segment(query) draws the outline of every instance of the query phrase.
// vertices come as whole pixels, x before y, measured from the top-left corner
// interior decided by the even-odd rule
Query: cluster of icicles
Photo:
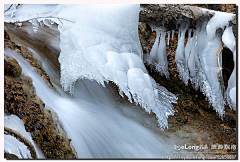
[[[215,12],[213,17],[209,20],[199,21],[196,26],[196,30],[189,29],[190,23],[188,18],[181,19],[179,23],[175,24],[178,30],[178,44],[175,55],[175,59],[180,79],[187,85],[188,85],[189,80],[195,90],[199,89],[205,95],[207,99],[219,115],[221,117],[225,114],[224,107],[227,101],[230,107],[234,110],[236,110],[236,43],[230,23],[233,20],[234,14]],[[167,60],[165,35],[168,34],[167,46],[169,43],[171,31],[166,32],[166,28],[164,26],[157,26],[151,22],[149,24],[154,32],[156,30],[156,40],[149,55],[145,57],[145,62],[149,64],[152,70],[158,72],[161,76],[165,76],[169,79],[168,65]],[[234,60],[234,69],[228,82],[228,88],[225,90],[223,86],[222,69],[222,55],[223,44],[232,51]],[[188,39],[186,46],[184,47],[185,35],[188,29]],[[172,30],[172,41],[174,37],[174,30]]]

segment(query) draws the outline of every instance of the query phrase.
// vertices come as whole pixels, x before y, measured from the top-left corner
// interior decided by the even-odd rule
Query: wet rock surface
[[[58,126],[57,128],[58,123],[53,120],[52,115],[50,110],[45,109],[45,104],[35,95],[35,91],[32,82],[31,78],[21,75],[21,68],[18,64],[17,61],[12,58],[5,56],[7,60],[4,65],[4,110],[5,114],[13,114],[17,116],[23,120],[26,131],[31,133],[32,138],[36,143],[42,150],[46,158],[53,159],[72,159],[76,158],[76,154],[73,149],[68,138],[65,133],[59,131]],[[5,46],[14,49],[20,54],[22,54],[18,47],[13,43],[11,41],[5,32]]]

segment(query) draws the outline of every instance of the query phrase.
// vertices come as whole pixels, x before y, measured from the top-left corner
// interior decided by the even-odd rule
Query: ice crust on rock
[[[61,83],[64,90],[74,93],[74,83],[79,79],[85,79],[94,80],[103,85],[107,82],[112,81],[119,87],[119,93],[123,96],[124,93],[129,100],[141,105],[148,113],[152,112],[156,114],[160,128],[168,127],[167,120],[168,116],[174,114],[172,103],[176,103],[177,97],[176,97],[158,84],[149,75],[143,63],[143,54],[138,35],[139,5],[34,5],[28,5],[22,4],[15,12],[14,22],[30,21],[32,23],[34,32],[37,32],[37,28],[43,24],[51,27],[51,22],[59,23],[58,28],[60,32],[60,47],[61,51],[59,59],[61,70]],[[165,65],[160,67],[164,69],[167,64],[166,55],[165,33],[162,33],[161,42],[157,51],[161,52],[161,56],[157,55],[156,57],[162,57],[166,60],[160,60]],[[10,12],[5,14],[5,22],[13,22]]]

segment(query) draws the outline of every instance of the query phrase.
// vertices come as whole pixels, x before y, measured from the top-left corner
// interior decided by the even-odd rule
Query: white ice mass
[[[94,80],[103,85],[110,81],[114,82],[119,88],[119,92],[121,95],[125,94],[129,100],[141,105],[148,112],[152,112],[156,114],[160,127],[168,127],[167,121],[168,115],[173,115],[174,111],[171,102],[176,103],[177,97],[158,85],[148,74],[142,60],[143,55],[138,35],[139,5],[37,5],[38,9],[32,5],[21,5],[13,10],[5,13],[5,22],[15,22],[30,21],[33,25],[33,30],[37,32],[40,22],[49,26],[48,20],[53,21],[59,24],[58,29],[60,32],[60,46],[61,52],[59,57],[59,61],[61,66],[61,83],[64,90],[74,93],[74,83],[79,79],[85,79]],[[159,52],[164,51],[166,56],[165,32],[160,45]],[[163,61],[161,58],[162,63],[167,64],[167,60]],[[162,67],[166,68],[167,66]]]
[[[51,27],[51,23],[57,23],[60,34],[60,47],[61,51],[59,59],[61,67],[61,83],[64,90],[74,93],[74,83],[79,79],[85,79],[94,80],[103,85],[110,81],[114,82],[119,88],[119,94],[127,96],[129,100],[141,105],[148,112],[154,112],[158,118],[158,121],[161,127],[167,127],[167,119],[168,115],[173,115],[174,111],[171,103],[176,103],[177,97],[176,97],[158,84],[150,77],[143,63],[143,55],[138,35],[139,5],[33,5],[24,5],[14,6],[4,14],[5,22],[13,22],[17,24],[24,21],[29,21],[32,23],[34,32],[43,24]],[[192,38],[190,29],[186,47],[184,46],[185,34],[190,25],[188,19],[183,18],[179,24],[178,46],[176,52],[175,59],[180,77],[187,86],[189,80],[196,89],[200,89],[220,116],[224,114],[225,99],[233,109],[236,110],[236,45],[231,26],[229,22],[233,20],[235,14],[226,13],[211,11],[215,15],[210,19],[197,24]],[[146,61],[153,66],[158,71],[160,75],[164,75],[169,79],[168,64],[166,54],[166,46],[165,37],[167,32],[165,28],[153,26],[157,36],[150,55]],[[220,82],[222,66],[220,56],[224,44],[233,52],[234,58],[234,70],[228,82],[227,92],[223,92]],[[170,39],[170,32],[168,32],[168,43]],[[172,30],[172,40],[174,35],[174,30]],[[204,13],[208,13],[203,9]],[[8,6],[3,7],[8,9]]]

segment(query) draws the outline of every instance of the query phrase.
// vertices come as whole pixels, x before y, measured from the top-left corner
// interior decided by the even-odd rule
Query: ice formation
[[[166,43],[165,39],[166,35],[166,29],[162,26],[158,26],[157,24],[153,23],[150,22],[149,24],[152,28],[153,31],[156,31],[156,39],[153,46],[149,56],[146,58],[146,62],[149,64],[150,64],[151,69],[156,71],[157,72],[162,76],[164,76],[168,79],[169,79],[168,64],[166,50]],[[168,32],[168,43],[169,45],[170,33],[170,32]]]
[[[174,37],[175,30],[172,30],[172,39],[173,41]]]
[[[33,9],[32,5],[21,5],[15,12],[15,16],[13,21],[9,10],[5,15],[5,22],[16,22],[29,21],[32,23],[34,32],[36,32],[40,22],[50,27],[49,20],[59,24],[58,28],[60,32],[60,46],[61,52],[59,57],[59,61],[61,66],[61,83],[64,90],[73,93],[74,87],[74,83],[79,79],[84,79],[95,80],[104,86],[105,82],[113,81],[119,88],[119,92],[123,97],[123,94],[127,96],[129,100],[141,105],[148,113],[152,112],[156,114],[160,127],[168,127],[167,120],[168,115],[173,115],[174,111],[171,102],[176,103],[177,98],[156,83],[148,74],[142,60],[143,55],[138,35],[139,5],[37,5],[38,10]],[[166,54],[165,32],[161,33],[161,41],[157,51],[161,53],[157,55],[157,59],[162,58],[159,62],[159,69],[163,69],[166,76],[168,76]]]
[[[142,61],[143,55],[138,35],[138,27],[139,5],[37,5],[33,7],[25,4],[19,6],[13,5],[4,15],[5,22],[13,22],[20,25],[24,21],[31,21],[35,33],[40,26],[45,25],[50,26],[57,22],[61,40],[60,45],[61,51],[59,59],[61,66],[61,82],[63,89],[72,93],[74,88],[74,83],[79,79],[84,79],[95,80],[104,86],[105,82],[113,81],[119,88],[119,94],[127,96],[129,100],[141,105],[148,112],[154,112],[157,116],[162,127],[167,127],[167,115],[173,115],[173,110],[170,102],[176,102],[176,98],[170,93],[164,90],[149,76]],[[189,80],[196,89],[200,89],[206,96],[210,103],[221,117],[224,113],[224,94],[227,101],[232,109],[236,110],[236,71],[235,66],[233,72],[230,78],[227,90],[224,92],[219,80],[221,80],[221,51],[223,47],[222,41],[233,53],[236,67],[236,50],[235,39],[232,33],[231,22],[235,15],[216,11],[208,11],[208,13],[214,13],[213,17],[197,23],[196,28],[191,37],[190,20],[185,17],[179,18],[176,25],[178,30],[178,43],[175,58],[180,78],[187,85]],[[168,65],[166,53],[166,44],[165,37],[167,32],[163,21],[153,24],[152,29],[156,31],[156,39],[149,56],[146,60],[160,75],[164,75],[169,79]],[[185,34],[188,29],[188,41],[186,47],[184,46]],[[168,32],[168,37],[167,44],[169,44],[170,36],[170,32]],[[201,9],[203,13],[207,14],[206,9]],[[172,41],[174,36],[174,30],[172,30]],[[165,101],[161,99],[168,96]],[[34,9],[37,6],[39,10]]]
[[[189,48],[189,56],[187,61],[188,65],[187,65],[189,70],[189,74],[190,80],[193,85],[194,85],[198,84],[196,82],[196,68],[195,64],[196,60],[195,58],[196,54],[196,31],[194,31],[193,36],[191,39],[190,44],[192,45]]]
[[[170,39],[170,31],[166,32],[168,33],[168,41],[167,45],[169,45]]]
[[[178,45],[176,50],[175,59],[180,78],[187,86],[189,80],[195,89],[200,89],[210,103],[219,115],[222,117],[225,112],[224,107],[226,100],[233,110],[236,110],[236,47],[235,38],[233,35],[232,27],[230,22],[233,21],[235,14],[232,14],[221,12],[202,9],[203,15],[196,23],[196,30],[189,29],[190,21],[187,17],[180,18],[176,24],[176,29],[178,29]],[[223,43],[233,52],[234,58],[234,69],[228,83],[228,87],[225,93],[224,91],[222,73],[222,55]],[[160,46],[159,43],[159,37],[161,45],[161,32],[167,33],[166,32],[164,27],[157,27],[157,23],[149,22],[149,24],[153,30],[155,30],[157,34],[155,42],[150,53],[150,56],[146,58],[146,62],[150,64],[150,66],[156,66],[156,62],[160,62],[158,59],[159,54],[158,52]],[[188,29],[188,42],[184,47],[185,34]],[[206,15],[210,13],[214,16],[209,20]],[[172,41],[174,37],[174,30],[172,30]],[[170,31],[168,31],[168,43],[169,45],[169,39]],[[161,72],[161,69],[157,70]]]
[[[180,77],[186,85],[189,78],[195,89],[200,89],[207,98],[207,99],[219,115],[222,117],[225,112],[224,107],[225,103],[224,92],[226,97],[225,97],[231,108],[235,110],[236,108],[236,74],[235,67],[229,81],[229,85],[225,93],[224,90],[223,86],[220,81],[222,78],[222,60],[221,51],[222,53],[223,46],[222,42],[233,52],[234,58],[234,62],[236,65],[236,57],[235,59],[236,52],[235,39],[233,35],[232,28],[229,22],[233,20],[234,14],[225,13],[219,12],[214,12],[214,16],[209,20],[203,18],[197,22],[196,29],[193,33],[193,37],[191,37],[191,29],[188,30],[188,41],[185,48],[184,45],[184,41],[185,33],[188,27],[188,22],[181,21],[179,29],[179,35],[178,46],[176,52],[175,58],[177,65]]]
[[[180,25],[178,35],[178,45],[176,50],[175,59],[180,78],[187,86],[189,78],[189,73],[187,68],[187,64],[185,56],[185,49],[184,44],[185,38],[185,34],[187,30],[190,25],[190,21],[189,23],[188,19],[182,19]],[[187,51],[189,49],[188,45],[187,47]]]
[[[105,82],[112,81],[118,86],[121,95],[125,94],[129,100],[139,104],[148,112],[154,112],[158,118],[159,124],[164,127],[167,127],[167,115],[173,115],[172,106],[168,107],[164,106],[171,100],[165,100],[160,102],[161,95],[159,87],[155,82],[148,74],[142,60],[142,52],[138,34],[138,30],[139,5],[80,5],[76,5],[62,11],[59,15],[61,17],[68,14],[67,19],[73,19],[72,15],[68,15],[71,9],[72,13],[75,9],[79,13],[75,15],[74,23],[69,23],[59,28],[61,41],[60,45],[61,51],[59,59],[61,66],[61,82],[65,90],[71,90],[71,87],[76,80],[86,78],[91,80],[95,80],[102,84]]]
[[[234,68],[232,73],[229,79],[228,83],[228,87],[226,91],[225,97],[230,107],[234,110],[236,110],[236,43],[235,38],[232,31],[232,27],[227,27],[224,31],[224,32],[222,36],[222,40],[225,45],[233,52]]]

